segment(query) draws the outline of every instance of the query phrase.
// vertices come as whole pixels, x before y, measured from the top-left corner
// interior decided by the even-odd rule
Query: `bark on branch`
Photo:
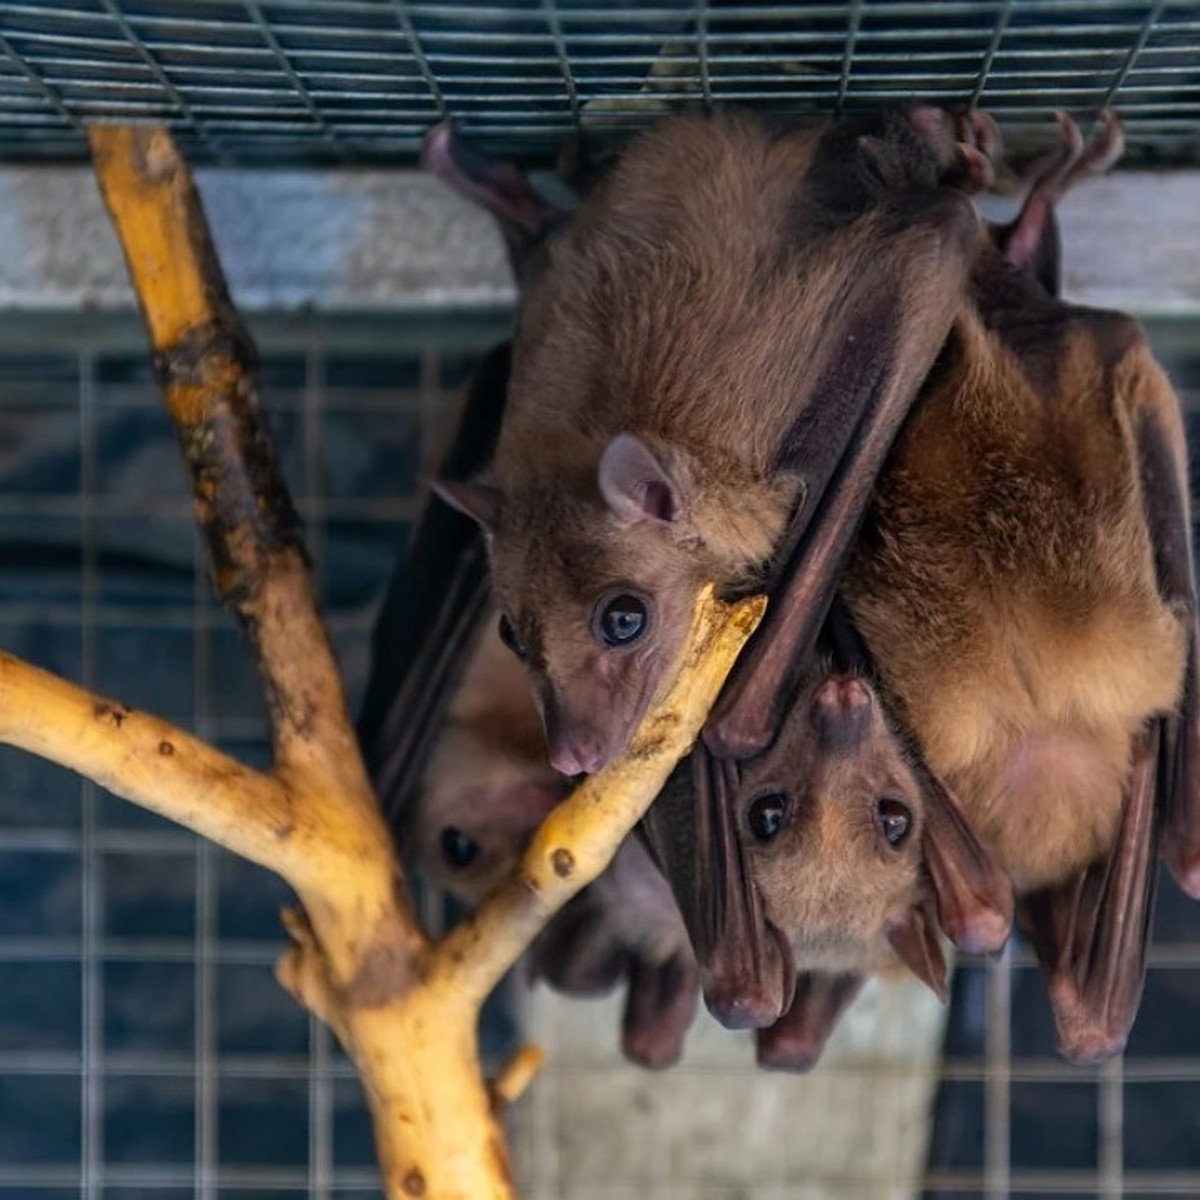
[[[294,887],[304,908],[284,918],[293,942],[277,967],[280,981],[335,1030],[360,1072],[370,1106],[386,1194],[392,1198],[425,1196],[440,1200],[502,1200],[513,1195],[498,1109],[520,1092],[536,1068],[536,1056],[520,1056],[490,1091],[480,1074],[475,1031],[481,1001],[551,915],[600,872],[693,741],[736,655],[761,616],[762,600],[727,606],[702,595],[679,674],[638,731],[630,756],[589,780],[555,811],[534,841],[513,880],[440,944],[430,943],[415,918],[386,826],[377,808],[357,746],[332,652],[314,600],[295,514],[261,419],[252,377],[254,347],[228,296],[195,189],[166,131],[98,126],[90,136],[98,179],[117,229],[148,327],[158,375],[193,481],[197,518],[208,540],[218,592],[240,619],[253,648],[268,697],[276,766],[270,774],[254,772],[150,714],[133,711],[0,653],[0,739],[55,761],[277,872]]]

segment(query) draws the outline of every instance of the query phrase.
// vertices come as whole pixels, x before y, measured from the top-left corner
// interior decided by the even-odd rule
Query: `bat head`
[[[407,826],[402,832],[403,843],[419,873],[468,905],[479,904],[512,870],[544,818],[565,793],[565,782],[540,759],[525,752],[520,744],[508,744],[483,729],[465,724],[447,725],[432,756],[420,790],[407,815]]]
[[[591,477],[567,493],[531,488],[509,496],[483,484],[442,484],[438,493],[477,520],[489,535],[493,588],[503,611],[499,624],[501,638],[529,668],[542,715],[551,764],[564,775],[595,772],[623,751],[683,645],[699,589],[713,574],[712,560],[687,512],[687,472],[676,457],[653,451],[642,439],[624,432],[611,439]]]
[[[799,969],[839,972],[873,970],[889,959],[887,942],[896,950],[894,931],[910,929],[914,909],[923,903],[922,825],[925,817],[921,782],[900,738],[889,725],[873,687],[856,675],[823,674],[803,687],[772,748],[742,767],[738,797],[738,821],[751,875],[760,890],[768,919],[793,943]]]

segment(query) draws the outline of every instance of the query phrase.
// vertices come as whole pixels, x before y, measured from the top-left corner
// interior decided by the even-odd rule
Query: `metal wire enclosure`
[[[607,137],[641,126],[668,105],[737,102],[788,112],[822,112],[925,100],[953,106],[978,105],[996,113],[1017,143],[1051,137],[1050,112],[1059,107],[1086,118],[1103,105],[1116,105],[1129,137],[1128,161],[1200,160],[1200,15],[1194,2],[1082,0],[853,0],[848,3],[756,4],[730,0],[662,0],[638,5],[579,0],[516,0],[512,3],[361,0],[12,0],[0,6],[0,157],[82,157],[82,126],[100,120],[167,121],[191,159],[247,164],[412,161],[428,126],[449,115],[492,150],[530,159],[551,157],[565,137],[582,128]]]

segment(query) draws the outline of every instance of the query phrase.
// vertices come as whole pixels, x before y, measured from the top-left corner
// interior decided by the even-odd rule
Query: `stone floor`
[[[704,1012],[692,1029],[683,1063],[666,1073],[650,1073],[623,1062],[617,1049],[620,997],[591,1001],[566,1000],[539,986],[524,998],[528,1033],[548,1052],[547,1066],[514,1112],[514,1144],[522,1196],[532,1200],[628,1200],[645,1197],[688,1200],[902,1200],[917,1195],[924,1165],[945,1011],[919,983],[905,981],[870,984],[842,1023],[817,1070],[806,1076],[761,1072],[754,1066],[752,1035],[725,1031]]]

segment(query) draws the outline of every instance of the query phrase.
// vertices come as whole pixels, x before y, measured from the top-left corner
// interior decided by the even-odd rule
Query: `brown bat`
[[[976,222],[959,193],[947,190],[987,171],[987,158],[951,135],[934,109],[806,130],[770,129],[746,114],[669,122],[598,185],[574,224],[539,254],[545,274],[520,273],[533,292],[522,319],[526,398],[507,452],[509,474],[527,484],[503,510],[513,554],[492,553],[496,577],[513,576],[529,602],[529,620],[502,623],[507,642],[526,659],[529,622],[546,619],[540,659],[544,712],[558,767],[572,771],[619,751],[678,642],[700,580],[757,579],[792,509],[789,546],[799,546],[810,522],[845,551],[896,426],[944,334],[965,270],[963,251]],[[708,1005],[731,1025],[771,1023],[786,1006],[794,988],[786,944],[765,926],[737,844],[721,820],[709,826],[715,845],[686,818],[656,823],[656,852],[667,868],[705,970]],[[513,170],[470,156],[468,190],[504,216],[512,212]],[[442,493],[493,531],[502,508],[494,485],[447,485]],[[699,860],[727,890],[715,913],[685,902]],[[555,733],[579,704],[589,749],[582,758]],[[558,364],[564,370],[568,403],[539,377]],[[709,161],[717,186],[694,188],[696,161]],[[681,325],[698,354],[682,354],[672,321]],[[630,293],[617,321],[605,315],[627,287]],[[821,502],[822,488],[838,479],[836,503]],[[499,178],[503,196],[489,204],[488,184]],[[674,304],[661,303],[658,284],[669,284]],[[597,387],[608,403],[607,415],[591,400]],[[518,452],[522,438],[546,449]],[[640,226],[658,249],[647,254]],[[835,568],[824,572],[831,596]],[[716,290],[707,301],[697,281]]]
[[[880,688],[856,672],[812,678],[801,686],[773,744],[738,770],[740,830],[768,918],[791,936],[800,964],[819,971],[857,974],[897,955],[937,988],[942,972],[934,915],[944,919],[937,837],[930,838],[930,779],[879,701],[881,689],[916,736],[928,766],[958,795],[975,831],[1014,880],[1023,921],[1045,966],[1063,1054],[1082,1061],[1106,1057],[1123,1047],[1140,998],[1162,816],[1168,821],[1163,854],[1185,890],[1198,895],[1195,826],[1198,803],[1193,747],[1197,737],[1195,604],[1182,425],[1176,398],[1130,317],[1066,305],[1045,291],[1039,232],[1060,190],[1083,168],[1103,169],[1119,150],[1119,129],[1110,117],[1103,137],[1083,159],[1073,125],[1061,161],[1037,186],[1012,229],[981,240],[973,276],[973,302],[957,317],[951,341],[899,439],[841,583],[842,593],[876,660]],[[729,703],[735,721],[764,699],[768,669]]]
[[[510,873],[541,821],[570,785],[547,765],[542,727],[520,664],[501,643],[483,564],[483,543],[475,524],[440,504],[423,510],[411,549],[396,572],[376,627],[372,677],[358,727],[380,798],[391,814],[402,848],[421,874],[467,904],[476,904]],[[666,884],[637,838],[630,838],[602,877],[573,900],[533,944],[527,961],[533,975],[570,994],[598,994],[628,980],[621,1046],[629,1059],[653,1068],[677,1061],[699,996],[697,969],[677,907]],[[514,168],[484,158],[463,145],[448,126],[438,126],[426,140],[425,163],[456,189],[486,202],[502,225],[518,276],[537,254],[541,238],[562,211],[546,203]],[[485,360],[471,382],[459,429],[442,465],[443,474],[466,476],[478,470],[492,451],[508,373],[507,351],[503,347]]]
[[[521,667],[496,634],[496,613],[490,610],[457,691],[450,700],[420,787],[399,818],[399,840],[420,874],[472,907],[510,875],[545,816],[569,789],[571,784],[547,765],[540,720]],[[605,873],[570,902],[533,944],[528,959],[532,975],[569,994],[590,995],[609,991],[625,977],[628,986],[621,1047],[628,1058],[647,1067],[664,1067],[678,1061],[699,994],[698,970],[672,892],[636,836],[628,838]]]
[[[824,526],[847,548],[887,446],[944,341],[964,289],[978,220],[962,193],[943,183],[960,166],[953,143],[944,159],[913,121],[897,113],[807,127],[773,126],[748,113],[669,117],[633,143],[583,200],[569,224],[545,246],[540,274],[526,275],[507,408],[494,460],[480,481],[442,485],[441,495],[475,518],[488,534],[494,588],[505,615],[506,638],[533,671],[554,767],[567,774],[596,770],[621,753],[679,650],[699,586],[712,579],[725,589],[760,585],[781,542],[802,545]],[[863,484],[836,506],[827,504],[830,482],[850,470]]]

